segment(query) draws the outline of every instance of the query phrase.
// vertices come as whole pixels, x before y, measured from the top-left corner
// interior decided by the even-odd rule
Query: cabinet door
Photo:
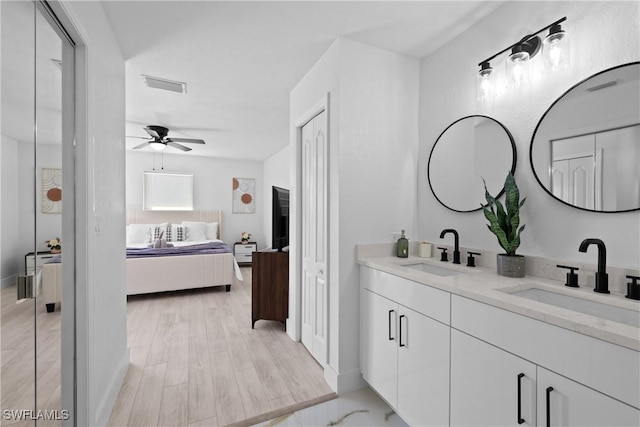
[[[536,377],[536,366],[532,363],[504,351],[455,329],[451,329],[451,426],[536,426],[536,404],[535,397]]]
[[[363,307],[361,331],[363,335],[361,353],[362,351],[362,365],[363,377],[370,385],[374,389],[392,405],[397,408],[397,344],[398,340],[397,329],[397,322],[398,308],[397,304],[368,290],[362,290]]]
[[[443,324],[408,308],[400,306],[399,310],[398,327],[398,412],[407,423],[414,426],[449,426],[449,360],[450,328]]]
[[[640,414],[639,410],[587,387],[545,369],[538,366],[538,388],[537,392],[538,410],[538,425],[546,427],[557,426],[599,426],[615,427],[620,426],[640,426]]]

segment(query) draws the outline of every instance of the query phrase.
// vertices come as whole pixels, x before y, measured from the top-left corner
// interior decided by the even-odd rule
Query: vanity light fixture
[[[480,68],[477,78],[477,100],[482,101],[489,99],[496,89],[490,62],[503,53],[510,51],[506,64],[507,80],[510,87],[516,89],[524,87],[529,82],[530,70],[530,60],[536,56],[544,43],[543,54],[545,58],[545,69],[555,71],[569,66],[569,56],[568,35],[561,27],[561,23],[565,21],[566,16],[536,31],[525,36],[517,42],[479,63]],[[549,28],[549,33],[542,43],[538,34]]]

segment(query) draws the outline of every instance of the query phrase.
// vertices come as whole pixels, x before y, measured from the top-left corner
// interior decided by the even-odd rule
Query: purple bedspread
[[[127,248],[126,253],[127,258],[159,257],[168,256],[197,255],[202,254],[208,254],[231,253],[232,251],[229,245],[219,242],[209,242],[200,244],[178,247],[154,248]]]

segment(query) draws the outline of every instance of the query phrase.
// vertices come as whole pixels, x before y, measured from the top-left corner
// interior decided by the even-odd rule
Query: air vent
[[[593,92],[599,90],[616,85],[618,82],[618,80],[615,80],[607,82],[591,87],[586,89],[586,91]]]
[[[186,83],[184,82],[174,81],[151,76],[142,74],[145,83],[148,87],[181,93],[186,93]]]

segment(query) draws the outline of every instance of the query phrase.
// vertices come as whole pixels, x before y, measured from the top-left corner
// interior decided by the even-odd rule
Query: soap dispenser
[[[407,258],[408,256],[408,245],[408,240],[405,236],[405,230],[401,230],[401,236],[397,241],[397,257],[402,258]]]

